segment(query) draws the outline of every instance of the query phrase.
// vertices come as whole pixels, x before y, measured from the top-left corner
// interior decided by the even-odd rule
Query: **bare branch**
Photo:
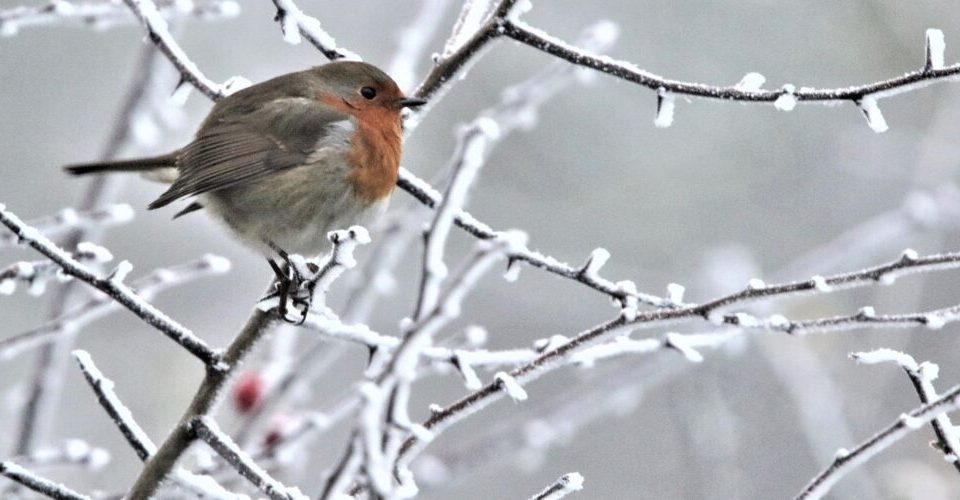
[[[23,223],[19,218],[0,204],[0,222],[16,234],[20,241],[27,244],[60,266],[64,273],[80,280],[105,293],[150,325],[161,331],[207,365],[216,365],[221,357],[220,353],[208,347],[206,343],[190,331],[137,295],[120,279],[129,269],[129,264],[122,263],[112,275],[105,278],[99,278],[90,270],[37,231]]]
[[[160,14],[155,3],[151,0],[123,0],[136,15],[146,30],[151,41],[174,65],[180,73],[182,81],[189,83],[211,99],[217,100],[250,84],[239,77],[235,77],[223,85],[218,84],[206,77],[195,63],[191,60],[177,43],[169,31],[167,22]]]
[[[0,474],[32,490],[51,498],[58,500],[90,500],[90,497],[76,492],[62,485],[41,477],[12,462],[0,462]]]
[[[10,358],[27,349],[50,342],[62,335],[78,331],[88,324],[120,308],[120,304],[107,296],[98,296],[40,326],[17,335],[0,340],[0,360]],[[203,277],[222,274],[229,270],[230,263],[221,256],[207,255],[195,261],[174,267],[156,269],[147,276],[134,282],[130,288],[144,300],[151,300],[157,294],[173,287],[182,285]]]
[[[98,400],[140,459],[144,462],[156,452],[156,446],[136,422],[128,408],[122,404],[113,389],[113,382],[105,377],[94,364],[90,356],[86,351],[77,350],[72,353],[85,378],[97,396]]]
[[[215,421],[208,416],[200,416],[192,420],[189,424],[190,430],[195,437],[205,442],[225,460],[233,466],[240,474],[273,500],[289,500],[306,499],[307,497],[294,488],[287,487],[277,481],[259,466],[225,434],[221,431]]]
[[[538,494],[531,497],[531,500],[558,500],[574,492],[582,490],[584,479],[581,474],[574,472],[561,476],[555,483],[548,487]]]
[[[842,477],[909,433],[920,428],[940,415],[960,408],[960,386],[956,386],[940,397],[903,415],[891,424],[850,451],[842,450],[830,465],[812,480],[796,498],[812,500],[822,498]]]
[[[938,397],[933,384],[939,373],[939,366],[933,363],[925,362],[918,364],[911,355],[887,349],[879,349],[871,352],[850,353],[850,357],[860,363],[869,364],[888,362],[896,363],[900,368],[904,370],[917,392],[921,403],[928,404]],[[937,444],[947,460],[960,472],[960,438],[955,427],[946,413],[936,416],[930,423],[937,438]]]
[[[829,89],[791,86],[775,90],[749,90],[741,86],[716,86],[668,79],[641,69],[633,64],[612,59],[585,51],[556,38],[515,18],[503,18],[500,23],[503,35],[559,58],[641,85],[655,91],[663,88],[665,93],[730,101],[774,103],[786,95],[798,102],[811,102],[826,103],[847,101],[857,103],[870,96],[876,99],[896,93],[918,89],[930,84],[947,81],[960,72],[960,64],[937,68],[931,67],[909,72],[897,77],[872,83]]]
[[[322,29],[321,24],[318,19],[307,15],[297,6],[293,0],[272,0],[277,9],[275,20],[280,24],[284,40],[292,44],[300,44],[301,36],[305,38],[330,60],[362,60],[358,55],[346,49],[337,46],[335,39]]]
[[[91,0],[80,2],[65,0],[51,0],[44,5],[14,7],[0,11],[0,36],[12,36],[18,33],[21,28],[26,27],[59,24],[75,24],[88,25],[100,29],[134,22],[127,10],[115,0]],[[233,0],[200,0],[187,4],[173,0],[159,0],[156,6],[167,16],[187,15],[205,18],[218,17],[235,17],[239,12],[239,4]]]
[[[67,208],[54,215],[41,218],[36,220],[28,221],[29,225],[51,239],[70,231],[88,229],[94,227],[107,227],[126,223],[134,218],[134,210],[127,204],[114,204],[79,212],[71,208]],[[12,245],[17,243],[16,236],[8,233],[0,234],[0,247]]]

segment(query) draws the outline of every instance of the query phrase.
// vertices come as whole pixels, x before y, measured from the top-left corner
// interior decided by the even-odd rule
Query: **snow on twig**
[[[584,479],[582,475],[576,472],[563,475],[551,485],[538,494],[531,497],[531,500],[558,500],[572,493],[582,490],[583,488]]]
[[[116,280],[99,278],[90,270],[52,242],[38,231],[22,222],[16,215],[6,209],[4,205],[0,204],[0,222],[13,232],[21,242],[27,244],[61,267],[64,273],[82,281],[105,293],[150,325],[156,328],[208,365],[215,365],[221,355],[211,348],[191,331],[181,325],[138,295],[126,285]]]
[[[204,75],[197,65],[191,60],[179,45],[169,31],[167,22],[159,12],[155,3],[151,0],[123,0],[126,4],[136,15],[148,33],[151,42],[155,44],[174,65],[180,73],[182,81],[188,82],[212,100],[217,100],[250,84],[240,77],[235,77],[223,85],[214,82]]]
[[[796,498],[798,499],[812,500],[821,498],[828,493],[834,484],[847,474],[909,433],[916,430],[918,426],[932,421],[938,416],[957,409],[960,405],[960,386],[956,386],[942,396],[907,413],[904,418],[898,418],[894,422],[846,453],[839,454],[830,465],[814,478],[810,482]]]
[[[13,336],[0,340],[0,360],[9,359],[23,351],[49,342],[61,335],[78,331],[88,324],[120,308],[120,304],[107,296],[98,296],[58,317],[52,319],[43,325]],[[131,288],[136,294],[145,300],[152,300],[157,294],[173,287],[182,285],[203,277],[223,274],[230,269],[230,262],[221,256],[207,255],[193,262],[167,268],[156,269],[146,276],[132,283]]]
[[[36,220],[28,221],[28,225],[33,227],[45,236],[51,239],[76,229],[88,229],[94,227],[107,227],[126,223],[132,220],[135,215],[131,205],[125,204],[114,204],[99,208],[79,212],[72,208],[66,208],[54,215],[41,218]],[[2,233],[0,237],[0,247],[16,244],[17,240],[16,236],[10,233]]]
[[[21,28],[59,24],[77,24],[88,25],[96,29],[101,29],[134,22],[125,8],[118,2],[111,0],[89,0],[85,1],[59,0],[51,0],[41,5],[21,6],[0,10],[0,36],[12,36],[17,34]],[[234,0],[194,0],[188,3],[176,0],[162,0],[157,2],[157,7],[163,14],[171,17],[188,15],[203,18],[234,17],[240,12],[240,5]]]
[[[895,350],[882,348],[873,351],[851,353],[850,357],[860,363],[869,364],[888,362],[896,363],[907,375],[918,394],[921,403],[927,404],[939,397],[933,384],[939,373],[939,366],[929,362],[917,363],[912,356]],[[934,418],[930,423],[938,440],[938,446],[956,469],[960,470],[960,435],[947,414],[943,413]]]
[[[293,0],[272,0],[277,9],[276,21],[280,24],[284,40],[292,44],[299,44],[302,39],[301,37],[305,38],[330,60],[362,60],[360,56],[344,48],[337,46],[336,40],[323,29],[319,20],[304,13]]]
[[[78,493],[61,484],[49,480],[37,475],[15,463],[11,462],[0,462],[0,474],[38,493],[57,500],[90,500],[89,496]]]
[[[192,433],[198,438],[206,443],[243,476],[261,491],[273,500],[304,500],[308,498],[297,489],[285,486],[273,478],[236,445],[229,436],[222,432],[216,422],[208,416],[203,416],[193,419],[188,425]]]

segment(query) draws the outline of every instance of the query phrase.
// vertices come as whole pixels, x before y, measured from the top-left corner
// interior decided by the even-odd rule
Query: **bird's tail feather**
[[[167,154],[160,156],[116,161],[69,165],[64,167],[66,171],[74,175],[82,175],[95,173],[114,172],[145,172],[165,168],[173,167],[176,163],[176,154]]]

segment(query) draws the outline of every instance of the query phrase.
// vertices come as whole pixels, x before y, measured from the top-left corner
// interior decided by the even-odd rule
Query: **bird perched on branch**
[[[286,261],[287,252],[313,256],[327,250],[327,232],[367,221],[372,214],[379,214],[396,185],[401,153],[401,110],[426,103],[421,99],[406,97],[389,75],[368,63],[352,62],[333,62],[307,70],[283,75],[236,92],[216,103],[190,143],[170,153],[155,157],[67,166],[66,170],[74,174],[113,172],[140,172],[149,178],[169,183],[171,187],[148,206],[154,210],[186,197],[192,200],[175,217],[204,209],[220,219],[242,240],[269,255],[276,254]],[[282,274],[274,259],[268,259],[281,280],[293,281],[290,263]]]

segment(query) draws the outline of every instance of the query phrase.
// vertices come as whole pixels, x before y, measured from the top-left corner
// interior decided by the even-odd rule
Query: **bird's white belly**
[[[222,220],[245,242],[266,253],[270,253],[268,241],[291,253],[313,256],[325,253],[331,244],[325,237],[329,231],[348,227],[355,224],[366,225],[387,206],[387,198],[371,203],[356,196],[348,175],[351,167],[341,162],[326,161],[293,168],[251,183],[224,189],[202,195],[201,202],[208,210]]]

